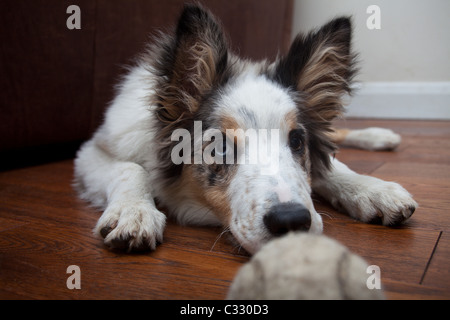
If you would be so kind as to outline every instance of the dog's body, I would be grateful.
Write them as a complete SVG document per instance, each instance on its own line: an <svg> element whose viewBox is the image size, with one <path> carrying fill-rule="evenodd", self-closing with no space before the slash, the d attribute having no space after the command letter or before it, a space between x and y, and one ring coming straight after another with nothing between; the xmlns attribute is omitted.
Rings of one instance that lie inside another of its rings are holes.
<svg viewBox="0 0 450 320"><path fill-rule="evenodd" d="M317 192L335 207L346 211L354 218L367 222L378 220L385 225L396 224L410 217L417 205L408 192L398 184L356 174L333 157L336 141L371 149L394 148L400 141L397 135L387 130L373 128L363 131L344 131L332 135L331 121L342 114L341 96L350 92L350 84L354 71L354 57L350 50L351 25L348 18L335 19L316 32L297 37L287 55L272 63L244 61L231 54L220 26L211 14L196 6L185 6L174 36L163 36L142 57L124 78L99 130L79 151L75 164L76 184L82 198L105 210L95 229L109 247L129 249L154 249L162 240L166 216L156 208L155 199L181 224L224 225L247 251L254 254L269 238L294 230L322 233L322 219L313 206L311 191ZM250 164L240 160L249 158L249 149L241 145L250 137L243 135L228 136L229 129L245 131L257 128L258 147L276 147L276 171L263 173L268 164L260 161ZM180 142L172 136L178 129L192 133L193 152L184 150L175 154L187 160L180 164L174 161L174 150ZM232 163L196 161L198 147L201 153L207 149L214 160L226 159L231 154ZM213 129L222 134L213 140L203 138ZM223 136L223 148L206 149ZM266 136L264 130L276 130L277 136ZM196 137L199 122L202 138Z"/></svg>

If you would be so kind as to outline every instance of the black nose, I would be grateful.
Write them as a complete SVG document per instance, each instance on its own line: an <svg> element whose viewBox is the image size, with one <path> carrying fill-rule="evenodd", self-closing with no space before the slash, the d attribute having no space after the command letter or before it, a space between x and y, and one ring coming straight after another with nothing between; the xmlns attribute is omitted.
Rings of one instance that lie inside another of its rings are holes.
<svg viewBox="0 0 450 320"><path fill-rule="evenodd" d="M270 233L275 236L279 236L285 234L290 231L305 231L309 230L311 223L311 216L309 210L301 204L297 203L282 203L276 205L271 208L269 212L265 215L263 221Z"/></svg>

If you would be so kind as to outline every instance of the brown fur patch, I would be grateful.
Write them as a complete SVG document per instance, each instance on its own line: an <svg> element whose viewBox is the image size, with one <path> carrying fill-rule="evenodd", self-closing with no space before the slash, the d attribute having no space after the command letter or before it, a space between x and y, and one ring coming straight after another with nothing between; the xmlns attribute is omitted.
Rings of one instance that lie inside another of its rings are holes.
<svg viewBox="0 0 450 320"><path fill-rule="evenodd" d="M335 129L334 131L329 133L330 140L331 140L335 143L339 144L343 142L346 138L348 134L349 134L351 130L349 129Z"/></svg>
<svg viewBox="0 0 450 320"><path fill-rule="evenodd" d="M223 224L224 225L229 225L231 217L231 210L228 197L227 198L227 193L225 188L216 187L212 187L204 193L205 199L209 205L208 205ZM206 199L207 196L207 201Z"/></svg>
<svg viewBox="0 0 450 320"><path fill-rule="evenodd" d="M349 89L349 83L347 79L349 55L343 54L348 49L327 45L326 38L318 44L316 50L304 68L298 83L298 90L302 92L306 92L307 96L305 100L307 107L314 110L313 115L318 120L330 121L341 115L342 109L342 103L341 98Z"/></svg>
<svg viewBox="0 0 450 320"><path fill-rule="evenodd" d="M189 189L189 196L194 199L203 206L211 210L218 219L225 225L229 225L231 216L231 210L229 200L227 194L228 194L227 189L229 183L210 186L205 185L205 177L199 176L193 166L202 166L200 165L186 165L179 183L178 188L184 192ZM231 176L226 179L231 180Z"/></svg>
<svg viewBox="0 0 450 320"><path fill-rule="evenodd" d="M298 114L297 111L294 110L289 112L285 115L285 122L288 128L288 131L290 131L298 128L298 117L297 119Z"/></svg>
<svg viewBox="0 0 450 320"><path fill-rule="evenodd" d="M221 124L222 132L225 132L226 134L226 130L236 130L240 128L240 127L236 119L230 116L224 115L221 119Z"/></svg>

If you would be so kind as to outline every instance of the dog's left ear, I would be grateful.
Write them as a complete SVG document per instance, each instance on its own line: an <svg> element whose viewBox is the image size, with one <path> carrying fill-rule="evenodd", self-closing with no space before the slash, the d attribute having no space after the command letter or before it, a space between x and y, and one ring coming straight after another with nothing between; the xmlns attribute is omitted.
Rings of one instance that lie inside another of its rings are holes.
<svg viewBox="0 0 450 320"><path fill-rule="evenodd" d="M224 33L220 24L210 12L198 5L186 5L184 10L179 20L176 32L176 39L175 60L173 68L173 76L172 80L183 90L195 99L200 97L211 89L219 79L226 66L227 62L228 45Z"/></svg>
<svg viewBox="0 0 450 320"><path fill-rule="evenodd" d="M355 57L351 52L351 36L352 30L350 18L345 17L332 20L317 31L304 35L298 35L292 44L288 54L277 63L275 71L275 79L283 85L289 87L293 87L304 96L304 109L312 120L322 122L328 122L341 115L343 109L341 98L344 94L351 91L350 85L354 72Z"/></svg>
<svg viewBox="0 0 450 320"><path fill-rule="evenodd" d="M228 59L228 45L224 33L220 24L210 12L198 5L186 5L179 19L176 31L172 42L157 61L162 61L156 68L164 80L161 84L158 94L158 100L156 104L160 106L157 111L158 118L166 124L172 124L189 117L198 110L201 98L223 79Z"/></svg>

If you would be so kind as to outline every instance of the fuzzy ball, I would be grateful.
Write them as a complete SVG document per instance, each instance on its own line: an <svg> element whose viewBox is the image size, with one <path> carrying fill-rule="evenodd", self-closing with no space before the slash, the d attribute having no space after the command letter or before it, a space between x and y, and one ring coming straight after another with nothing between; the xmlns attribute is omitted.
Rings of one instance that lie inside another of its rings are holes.
<svg viewBox="0 0 450 320"><path fill-rule="evenodd" d="M322 235L313 235L305 233L291 233L283 237L272 240L267 244L247 263L241 268L233 281L228 294L228 299L359 299L384 299L384 295L381 289L368 289L366 282L370 275L367 271L368 265L362 258L352 253L344 246L334 240Z"/></svg>

